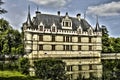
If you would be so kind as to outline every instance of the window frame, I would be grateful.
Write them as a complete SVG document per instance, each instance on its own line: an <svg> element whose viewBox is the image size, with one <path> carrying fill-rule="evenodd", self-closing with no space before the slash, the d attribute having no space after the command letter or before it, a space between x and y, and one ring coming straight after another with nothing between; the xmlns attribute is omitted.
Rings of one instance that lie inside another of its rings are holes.
<svg viewBox="0 0 120 80"><path fill-rule="evenodd" d="M43 41L43 35L39 35L39 41Z"/></svg>
<svg viewBox="0 0 120 80"><path fill-rule="evenodd" d="M43 45L41 43L39 46L39 50L43 50Z"/></svg>
<svg viewBox="0 0 120 80"><path fill-rule="evenodd" d="M55 39L55 35L52 35L52 42L53 42L57 41Z"/></svg>
<svg viewBox="0 0 120 80"><path fill-rule="evenodd" d="M57 50L55 49L55 45L52 45L52 51L53 51Z"/></svg>

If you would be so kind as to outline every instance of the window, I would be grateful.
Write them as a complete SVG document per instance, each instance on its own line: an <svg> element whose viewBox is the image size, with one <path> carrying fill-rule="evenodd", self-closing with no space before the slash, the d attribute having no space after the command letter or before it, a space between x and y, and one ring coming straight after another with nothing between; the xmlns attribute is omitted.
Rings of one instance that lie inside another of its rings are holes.
<svg viewBox="0 0 120 80"><path fill-rule="evenodd" d="M81 45L79 45L78 48L79 51L81 51Z"/></svg>
<svg viewBox="0 0 120 80"><path fill-rule="evenodd" d="M66 36L66 42L69 42L69 36Z"/></svg>
<svg viewBox="0 0 120 80"><path fill-rule="evenodd" d="M71 21L64 21L63 24L64 27L71 27Z"/></svg>
<svg viewBox="0 0 120 80"><path fill-rule="evenodd" d="M63 45L63 50L66 50L65 45Z"/></svg>
<svg viewBox="0 0 120 80"><path fill-rule="evenodd" d="M63 36L63 42L65 42L65 36Z"/></svg>
<svg viewBox="0 0 120 80"><path fill-rule="evenodd" d="M72 71L72 65L68 65L67 67L67 71Z"/></svg>
<svg viewBox="0 0 120 80"><path fill-rule="evenodd" d="M39 41L43 41L43 35L39 35Z"/></svg>
<svg viewBox="0 0 120 80"><path fill-rule="evenodd" d="M92 46L90 44L89 49L90 50L92 50Z"/></svg>
<svg viewBox="0 0 120 80"><path fill-rule="evenodd" d="M52 42L55 42L55 35L52 35Z"/></svg>
<svg viewBox="0 0 120 80"><path fill-rule="evenodd" d="M89 39L89 43L93 42L91 40L91 36Z"/></svg>
<svg viewBox="0 0 120 80"><path fill-rule="evenodd" d="M55 32L55 27L52 27L52 32Z"/></svg>
<svg viewBox="0 0 120 80"><path fill-rule="evenodd" d="M63 36L63 42L72 42L72 36Z"/></svg>
<svg viewBox="0 0 120 80"><path fill-rule="evenodd" d="M66 17L62 19L62 28L67 29L72 29L72 20L68 17Z"/></svg>
<svg viewBox="0 0 120 80"><path fill-rule="evenodd" d="M40 26L40 31L43 31L43 26Z"/></svg>
<svg viewBox="0 0 120 80"><path fill-rule="evenodd" d="M67 66L67 71L72 71L72 66L70 65Z"/></svg>
<svg viewBox="0 0 120 80"><path fill-rule="evenodd" d="M65 26L68 27L70 26L68 24L70 23L66 22L65 21Z"/></svg>
<svg viewBox="0 0 120 80"><path fill-rule="evenodd" d="M79 66L79 70L82 70L81 65L77 65Z"/></svg>
<svg viewBox="0 0 120 80"><path fill-rule="evenodd" d="M66 50L69 51L69 45L66 45Z"/></svg>
<svg viewBox="0 0 120 80"><path fill-rule="evenodd" d="M78 42L81 42L81 37L78 37Z"/></svg>
<svg viewBox="0 0 120 80"><path fill-rule="evenodd" d="M92 35L92 30L90 28L89 33L89 35Z"/></svg>
<svg viewBox="0 0 120 80"><path fill-rule="evenodd" d="M43 45L39 45L39 50L43 50Z"/></svg>
<svg viewBox="0 0 120 80"><path fill-rule="evenodd" d="M89 65L89 69L92 70L92 65Z"/></svg>
<svg viewBox="0 0 120 80"><path fill-rule="evenodd" d="M55 50L55 45L52 45L52 50Z"/></svg>
<svg viewBox="0 0 120 80"><path fill-rule="evenodd" d="M65 51L69 51L72 50L72 45L63 45L63 47Z"/></svg>
<svg viewBox="0 0 120 80"><path fill-rule="evenodd" d="M81 34L82 32L82 30L80 29L78 29L78 33Z"/></svg>

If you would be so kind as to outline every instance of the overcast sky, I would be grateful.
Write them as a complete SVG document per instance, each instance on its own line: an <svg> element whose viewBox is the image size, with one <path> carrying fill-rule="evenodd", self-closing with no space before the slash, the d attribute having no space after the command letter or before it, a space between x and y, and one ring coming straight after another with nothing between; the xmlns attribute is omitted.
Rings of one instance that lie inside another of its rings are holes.
<svg viewBox="0 0 120 80"><path fill-rule="evenodd" d="M10 25L12 25L15 29L19 29L20 30L22 25L26 20L27 16L28 8L27 8L30 3L31 9L31 16L35 16L35 11L37 10L37 6L39 6L39 11L42 13L48 14L48 13L57 15L57 11L61 11L61 15L63 15L64 16L67 11L69 15L70 16L75 17L77 13L81 13L83 18L83 16L86 11L86 19L94 28L96 23L96 17L94 16L98 15L99 17L99 23L100 25L104 25L108 28L110 36L119 37L120 37L120 0L2 0L6 3L5 4L1 6L6 9L8 12L8 13L0 15L0 18L4 18L9 21Z"/></svg>

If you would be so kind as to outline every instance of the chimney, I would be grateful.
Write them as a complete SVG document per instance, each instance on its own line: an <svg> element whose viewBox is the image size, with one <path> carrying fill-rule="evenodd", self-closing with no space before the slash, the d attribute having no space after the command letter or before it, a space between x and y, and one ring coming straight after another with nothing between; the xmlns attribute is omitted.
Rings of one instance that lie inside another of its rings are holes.
<svg viewBox="0 0 120 80"><path fill-rule="evenodd" d="M81 14L79 12L76 16L79 21L80 21L81 17Z"/></svg>
<svg viewBox="0 0 120 80"><path fill-rule="evenodd" d="M66 12L66 16L68 16L68 12Z"/></svg>
<svg viewBox="0 0 120 80"><path fill-rule="evenodd" d="M42 13L39 11L39 6L37 6L36 16L38 16Z"/></svg>
<svg viewBox="0 0 120 80"><path fill-rule="evenodd" d="M58 11L58 16L60 16L60 11Z"/></svg>
<svg viewBox="0 0 120 80"><path fill-rule="evenodd" d="M41 13L42 12L36 11L36 16L40 15Z"/></svg>

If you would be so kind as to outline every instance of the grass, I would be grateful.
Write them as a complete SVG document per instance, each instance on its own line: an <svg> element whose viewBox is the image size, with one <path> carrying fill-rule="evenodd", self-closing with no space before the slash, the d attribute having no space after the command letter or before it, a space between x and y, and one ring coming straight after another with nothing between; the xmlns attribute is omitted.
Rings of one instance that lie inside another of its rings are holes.
<svg viewBox="0 0 120 80"><path fill-rule="evenodd" d="M0 80L41 80L39 79L38 79L35 77L26 76L26 75L19 73L21 72L15 71L0 71Z"/></svg>
<svg viewBox="0 0 120 80"><path fill-rule="evenodd" d="M21 72L13 71L0 71L0 77L13 77L17 76L21 77L25 77L27 76L20 73Z"/></svg>

